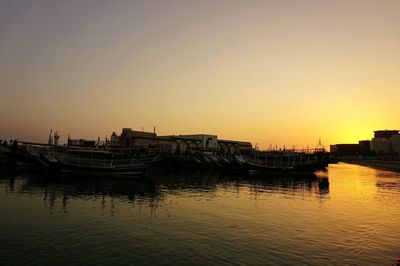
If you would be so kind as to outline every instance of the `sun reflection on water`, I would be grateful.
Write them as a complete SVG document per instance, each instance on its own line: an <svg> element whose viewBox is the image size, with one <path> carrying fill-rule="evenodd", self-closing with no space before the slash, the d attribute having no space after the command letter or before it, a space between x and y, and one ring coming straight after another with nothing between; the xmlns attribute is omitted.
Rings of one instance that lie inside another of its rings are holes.
<svg viewBox="0 0 400 266"><path fill-rule="evenodd" d="M240 264L286 263L307 264L390 264L399 253L398 240L400 236L400 174L348 164L330 165L327 170L310 175L228 175L223 173L182 171L154 173L144 179L137 180L121 179L90 179L77 176L59 176L37 175L2 170L0 182L0 206L5 218L0 221L0 233L4 238L0 253L6 262L21 264L56 245L64 249L65 256L56 256L53 263L61 263L72 259L81 264L103 261L114 252L121 254L125 261L137 261L141 264L155 264L166 258L171 264L184 263L195 264L207 258L208 264L223 265L230 264L233 258ZM40 242L24 258L9 255L28 247L32 241ZM87 261L75 253L79 248L93 254L92 261ZM27 225L31 228L30 234L19 234L14 232L24 232ZM108 243L107 251L101 248ZM155 256L148 257L149 252Z"/></svg>

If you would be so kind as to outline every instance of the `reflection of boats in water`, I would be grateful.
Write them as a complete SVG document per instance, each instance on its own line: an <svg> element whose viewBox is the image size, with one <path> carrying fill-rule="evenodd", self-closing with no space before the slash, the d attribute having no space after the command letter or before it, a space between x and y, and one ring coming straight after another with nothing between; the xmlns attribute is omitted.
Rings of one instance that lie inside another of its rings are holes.
<svg viewBox="0 0 400 266"><path fill-rule="evenodd" d="M17 169L13 167L0 167L0 179L9 181L10 189L19 191L23 193L34 194L43 192L57 194L70 197L93 196L128 197L129 200L142 197L151 198L156 198L160 196L159 191L152 180L144 179L109 178L104 176L81 174L67 174L60 172L33 172L29 169ZM22 186L17 189L13 187L17 182Z"/></svg>
<svg viewBox="0 0 400 266"><path fill-rule="evenodd" d="M38 173L34 174L30 170L26 171L20 171L11 167L5 168L0 168L0 178L5 179L9 179L22 178L26 179L24 189L45 188L48 190L61 191L63 195L95 195L100 194L121 197L128 196L128 198L143 197L152 197L162 198L163 193L174 191L197 191L207 193L211 193L221 187L240 187L244 186L264 188L270 190L278 190L283 188L294 191L299 190L310 190L312 187L315 193L320 194L325 194L329 193L329 182L327 177L317 175L312 173L296 174L292 173L247 175L248 174L226 174L226 172L178 170L173 171L157 168L150 170L146 179L106 178L102 178L97 175L55 173Z"/></svg>
<svg viewBox="0 0 400 266"><path fill-rule="evenodd" d="M0 181L6 185L2 187L10 193L39 195L43 200L43 204L51 210L58 204L62 204L62 208L65 212L74 199L101 199L102 211L109 208L112 213L116 202L123 202L148 208L152 216L161 203L170 196L174 197L178 195L192 197L198 195L202 197L215 197L219 192L229 191L236 193L249 193L268 196L271 192L281 194L315 194L323 196L329 193L329 182L327 178L321 178L314 174L292 175L262 175L258 176L237 174L227 174L223 172L191 171L165 171L157 168L150 172L147 179L107 178L102 178L98 176L78 174L68 175L58 172L40 172L34 173L28 169L22 171L12 167L0 167Z"/></svg>
<svg viewBox="0 0 400 266"><path fill-rule="evenodd" d="M267 188L270 190L280 190L291 191L304 190L313 192L320 195L324 195L329 193L329 179L326 177L321 177L311 173L307 175L306 174L286 175L273 175L265 176L264 178L256 180L257 187Z"/></svg>
<svg viewBox="0 0 400 266"><path fill-rule="evenodd" d="M304 172L300 173L290 172L260 172L248 174L244 173L230 173L228 174L224 171L193 171L183 168L174 170L153 169L148 174L148 178L163 187L174 190L185 189L207 191L211 191L215 190L221 185L225 187L234 186L241 186L245 185L250 187L261 187L270 190L278 190L283 188L294 191L299 190L309 190L313 188L314 192L321 195L329 193L329 180L326 173L320 172L315 173L311 172Z"/></svg>
<svg viewBox="0 0 400 266"><path fill-rule="evenodd" d="M75 175L71 176L71 175L66 176L62 174L56 178L53 177L55 176L43 175L38 178L30 178L29 181L28 186L36 186L46 188L47 191L62 191L64 195L72 196L77 195L97 196L97 195L117 197L127 197L128 200L132 200L136 198L156 198L160 196L159 192L156 188L153 182L143 179L121 179L99 178L91 178L87 176Z"/></svg>

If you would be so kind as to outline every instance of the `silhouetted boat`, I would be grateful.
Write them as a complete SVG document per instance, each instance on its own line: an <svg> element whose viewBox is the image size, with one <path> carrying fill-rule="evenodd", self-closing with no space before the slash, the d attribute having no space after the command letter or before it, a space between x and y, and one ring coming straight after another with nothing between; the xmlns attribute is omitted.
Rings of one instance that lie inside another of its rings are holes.
<svg viewBox="0 0 400 266"><path fill-rule="evenodd" d="M2 145L0 145L0 163L3 164L8 164L10 161L10 154L11 152L9 148Z"/></svg>
<svg viewBox="0 0 400 266"><path fill-rule="evenodd" d="M27 144L25 143L11 150L10 155L12 163L17 166L25 166L29 165L38 169L51 170L63 172L88 173L111 175L136 176L142 174L150 167L159 160L159 155L155 154L135 154L128 151L111 151L102 149L64 146L57 146L42 144Z"/></svg>
<svg viewBox="0 0 400 266"><path fill-rule="evenodd" d="M149 155L139 154L132 154L128 152L113 152L106 150L63 147L55 147L52 149L41 153L48 165L53 168L59 169L63 172L86 172L129 176L133 176L142 174L150 167L159 160L159 156L154 154Z"/></svg>
<svg viewBox="0 0 400 266"><path fill-rule="evenodd" d="M34 167L39 165L46 164L42 160L40 154L36 151L25 145L21 145L14 140L13 145L3 146L1 148L0 156L3 164L13 165L21 167L28 167L32 166Z"/></svg>
<svg viewBox="0 0 400 266"><path fill-rule="evenodd" d="M319 151L311 153L302 152L284 151L259 151L254 153L254 155L248 156L242 156L238 158L243 166L247 168L250 171L270 171L281 172L283 171L296 172L313 171L327 167L329 157L329 153L323 151Z"/></svg>
<svg viewBox="0 0 400 266"><path fill-rule="evenodd" d="M32 165L40 169L49 169L64 172L78 172L93 173L97 174L133 176L143 173L158 161L162 160L164 166L174 167L183 166L191 168L209 169L212 168L226 171L271 172L310 172L327 166L329 157L329 154L323 150L317 150L313 152L282 151L262 151L254 150L241 155L231 155L229 157L217 152L207 151L185 154L167 154L145 151L140 152L127 149L111 149L90 147L72 146L60 146L47 144L25 143L11 146L9 156L15 165Z"/></svg>

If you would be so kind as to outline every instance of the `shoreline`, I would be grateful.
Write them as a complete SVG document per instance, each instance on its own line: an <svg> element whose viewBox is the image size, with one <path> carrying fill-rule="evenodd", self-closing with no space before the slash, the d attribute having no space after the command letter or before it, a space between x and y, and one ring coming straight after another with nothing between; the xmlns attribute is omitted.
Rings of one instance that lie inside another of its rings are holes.
<svg viewBox="0 0 400 266"><path fill-rule="evenodd" d="M341 162L352 164L356 164L358 165L387 170L393 171L400 172L400 160L385 161L383 160L342 160Z"/></svg>

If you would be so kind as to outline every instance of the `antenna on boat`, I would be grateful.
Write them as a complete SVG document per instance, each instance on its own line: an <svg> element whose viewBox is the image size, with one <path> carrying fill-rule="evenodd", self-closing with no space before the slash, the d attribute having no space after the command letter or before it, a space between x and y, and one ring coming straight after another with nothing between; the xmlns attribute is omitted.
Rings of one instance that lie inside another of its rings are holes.
<svg viewBox="0 0 400 266"><path fill-rule="evenodd" d="M58 141L60 137L58 133L58 129L54 134L54 140L53 144L56 146L58 146Z"/></svg>
<svg viewBox="0 0 400 266"><path fill-rule="evenodd" d="M48 140L48 144L51 145L53 144L53 141L52 128L49 134Z"/></svg>

